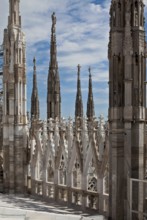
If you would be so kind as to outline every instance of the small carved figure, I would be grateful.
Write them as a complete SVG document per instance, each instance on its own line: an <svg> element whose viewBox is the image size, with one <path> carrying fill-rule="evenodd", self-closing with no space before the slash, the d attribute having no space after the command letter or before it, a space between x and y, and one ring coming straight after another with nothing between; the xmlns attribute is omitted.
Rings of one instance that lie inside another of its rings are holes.
<svg viewBox="0 0 147 220"><path fill-rule="evenodd" d="M52 17L53 26L55 26L56 22L56 19L55 12L53 12Z"/></svg>
<svg viewBox="0 0 147 220"><path fill-rule="evenodd" d="M141 4L140 7L140 26L143 26L144 24L143 11L143 4L139 3Z"/></svg>
<svg viewBox="0 0 147 220"><path fill-rule="evenodd" d="M135 5L135 26L138 26L138 4L136 0Z"/></svg>
<svg viewBox="0 0 147 220"><path fill-rule="evenodd" d="M119 12L118 15L119 13L118 25L121 25L121 4L119 0L118 4L118 8Z"/></svg>
<svg viewBox="0 0 147 220"><path fill-rule="evenodd" d="M114 4L113 11L113 26L116 26L116 8Z"/></svg>

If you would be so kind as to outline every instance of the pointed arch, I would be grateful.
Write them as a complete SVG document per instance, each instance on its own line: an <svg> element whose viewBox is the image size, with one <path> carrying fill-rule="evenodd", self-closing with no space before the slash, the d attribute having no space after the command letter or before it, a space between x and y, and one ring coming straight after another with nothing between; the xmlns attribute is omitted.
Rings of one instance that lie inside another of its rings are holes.
<svg viewBox="0 0 147 220"><path fill-rule="evenodd" d="M54 178L55 166L55 157L54 142L51 140L47 140L46 146L46 150L44 152L44 159L45 167L44 165L45 175L45 181L50 182L54 182Z"/></svg>
<svg viewBox="0 0 147 220"><path fill-rule="evenodd" d="M67 173L68 161L68 157L67 144L66 140L61 140L60 143L60 148L58 149L57 156L56 166L58 167L56 167L58 170L58 183L62 185L66 185L67 183Z"/></svg>
<svg viewBox="0 0 147 220"><path fill-rule="evenodd" d="M69 168L68 172L70 176L69 176L71 179L71 187L80 188L81 188L82 182L82 176L83 170L82 157L80 147L80 143L76 138L76 136L73 141L73 145L71 154L71 158L69 162Z"/></svg>
<svg viewBox="0 0 147 220"><path fill-rule="evenodd" d="M68 171L69 173L72 172L73 167L75 164L75 163L76 157L78 161L81 169L81 172L83 172L82 157L80 147L80 143L81 142L77 141L76 137L74 137L72 149L70 162L69 163L69 167Z"/></svg>
<svg viewBox="0 0 147 220"><path fill-rule="evenodd" d="M64 155L62 153L61 159L60 157L60 162L58 172L59 184L66 185L67 183L67 165L66 160Z"/></svg>
<svg viewBox="0 0 147 220"><path fill-rule="evenodd" d="M34 132L30 138L31 157L31 173L32 179L38 179L38 180L42 179L43 165L43 154L41 145L40 130L39 130L35 132Z"/></svg>
<svg viewBox="0 0 147 220"><path fill-rule="evenodd" d="M75 188L81 188L82 184L82 174L80 164L77 158L77 156L74 162L74 165L72 171L72 186Z"/></svg>
<svg viewBox="0 0 147 220"><path fill-rule="evenodd" d="M100 164L96 149L98 148L97 144L96 143L93 139L94 138L90 138L89 145L87 153L86 160L84 168L84 173L87 173L89 168L89 164L93 159L93 164L95 164L95 168L97 173L99 172Z"/></svg>
<svg viewBox="0 0 147 220"><path fill-rule="evenodd" d="M47 174L46 178L48 183L49 182L54 182L54 166L53 168L54 164L53 166L53 159L52 161L51 156L48 160L47 171L46 169Z"/></svg>

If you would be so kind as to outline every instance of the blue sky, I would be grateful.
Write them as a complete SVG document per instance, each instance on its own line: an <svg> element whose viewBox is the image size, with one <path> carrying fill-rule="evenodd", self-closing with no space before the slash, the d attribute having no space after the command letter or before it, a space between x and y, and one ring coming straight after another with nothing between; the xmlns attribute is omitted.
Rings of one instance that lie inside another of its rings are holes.
<svg viewBox="0 0 147 220"><path fill-rule="evenodd" d="M93 88L95 107L95 112L97 117L101 114L103 114L107 120L108 108L108 69L107 48L109 37L109 16L110 0L30 0L20 0L20 13L22 17L22 29L26 36L27 73L27 85L28 111L30 111L30 100L32 88L33 63L32 60L35 55L37 62L37 68L38 86L40 102L40 111L42 120L46 118L46 106L47 84L47 78L49 65L50 53L51 16L53 10L56 14L57 20L56 30L57 34L57 41L58 63L61 83L62 111L62 116L68 118L69 116L74 117L76 91L77 69L77 65L81 64L81 82L84 110L84 114L86 114L87 99L88 91L88 67L91 66L93 79ZM8 7L8 0L0 0L0 45L3 38L3 29L7 27Z"/></svg>

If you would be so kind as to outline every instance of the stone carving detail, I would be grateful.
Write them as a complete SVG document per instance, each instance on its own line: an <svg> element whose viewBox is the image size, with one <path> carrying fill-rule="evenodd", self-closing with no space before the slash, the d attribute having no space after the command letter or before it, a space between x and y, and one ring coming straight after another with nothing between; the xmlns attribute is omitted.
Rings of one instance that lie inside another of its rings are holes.
<svg viewBox="0 0 147 220"><path fill-rule="evenodd" d="M130 14L130 3L131 5L130 0L125 0L126 8L126 12L129 12Z"/></svg>
<svg viewBox="0 0 147 220"><path fill-rule="evenodd" d="M65 159L63 155L62 156L60 161L59 170L59 183L63 185L66 185L66 170Z"/></svg>
<svg viewBox="0 0 147 220"><path fill-rule="evenodd" d="M138 22L139 18L138 13L138 3L139 2L135 1L135 16L134 14L135 20L135 26L138 26L139 23Z"/></svg>
<svg viewBox="0 0 147 220"><path fill-rule="evenodd" d="M97 192L97 180L96 169L95 168L93 158L92 160L89 164L88 175L88 190L91 191Z"/></svg>
<svg viewBox="0 0 147 220"><path fill-rule="evenodd" d="M144 24L144 16L143 18L144 10L144 6L142 2L140 2L140 26L142 26L143 28Z"/></svg>
<svg viewBox="0 0 147 220"><path fill-rule="evenodd" d="M54 128L55 132L54 139L56 151L58 149L59 145L59 139L60 141L59 132L59 123L58 118L56 118L55 123L55 130Z"/></svg>
<svg viewBox="0 0 147 220"><path fill-rule="evenodd" d="M51 157L48 162L47 173L47 181L49 182L53 182L54 180L54 171L52 162Z"/></svg>
<svg viewBox="0 0 147 220"><path fill-rule="evenodd" d="M89 196L88 197L88 206L91 208L96 208L97 198L92 195L91 195Z"/></svg>
<svg viewBox="0 0 147 220"><path fill-rule="evenodd" d="M113 26L116 26L116 4L115 1L112 7L112 18Z"/></svg>
<svg viewBox="0 0 147 220"><path fill-rule="evenodd" d="M38 154L36 164L36 170L35 168L36 174L36 178L39 180L43 179L42 178L43 170L43 166L42 162L43 162L40 154Z"/></svg>
<svg viewBox="0 0 147 220"><path fill-rule="evenodd" d="M121 14L122 6L119 0L118 5L118 26L121 26Z"/></svg>
<svg viewBox="0 0 147 220"><path fill-rule="evenodd" d="M73 187L80 188L81 188L81 172L80 165L78 161L78 160L77 158L74 164L73 171Z"/></svg>
<svg viewBox="0 0 147 220"><path fill-rule="evenodd" d="M109 167L107 163L107 165L104 173L103 186L103 193L105 194L109 194Z"/></svg>

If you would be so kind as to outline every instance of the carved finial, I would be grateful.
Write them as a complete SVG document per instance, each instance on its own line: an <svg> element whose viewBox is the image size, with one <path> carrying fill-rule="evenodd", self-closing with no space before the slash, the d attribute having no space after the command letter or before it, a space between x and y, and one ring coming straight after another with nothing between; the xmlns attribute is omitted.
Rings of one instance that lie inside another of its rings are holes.
<svg viewBox="0 0 147 220"><path fill-rule="evenodd" d="M53 120L52 118L49 118L48 123L48 127L50 131L53 131L54 127Z"/></svg>
<svg viewBox="0 0 147 220"><path fill-rule="evenodd" d="M80 73L80 72L81 67L79 63L77 67L78 69L78 73Z"/></svg>
<svg viewBox="0 0 147 220"><path fill-rule="evenodd" d="M79 63L77 67L78 69L78 78L80 81L80 73L81 67Z"/></svg>
<svg viewBox="0 0 147 220"><path fill-rule="evenodd" d="M33 60L34 66L36 66L36 60L35 56Z"/></svg>
<svg viewBox="0 0 147 220"><path fill-rule="evenodd" d="M52 17L52 24L55 25L56 23L56 19L55 12L53 12Z"/></svg>
<svg viewBox="0 0 147 220"><path fill-rule="evenodd" d="M34 57L34 59L33 59L33 64L34 64L34 71L36 70L36 58ZM35 73L35 72L34 72Z"/></svg>
<svg viewBox="0 0 147 220"><path fill-rule="evenodd" d="M89 67L88 71L89 69L89 77L91 77L91 67Z"/></svg>
<svg viewBox="0 0 147 220"><path fill-rule="evenodd" d="M34 56L33 62L35 66L36 63L36 58Z"/></svg>

